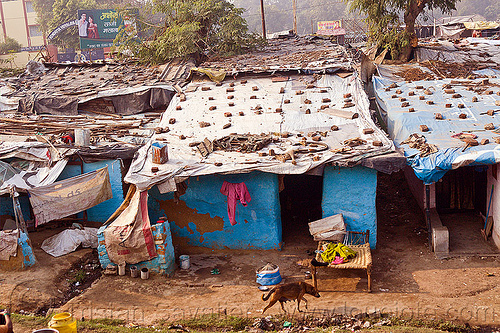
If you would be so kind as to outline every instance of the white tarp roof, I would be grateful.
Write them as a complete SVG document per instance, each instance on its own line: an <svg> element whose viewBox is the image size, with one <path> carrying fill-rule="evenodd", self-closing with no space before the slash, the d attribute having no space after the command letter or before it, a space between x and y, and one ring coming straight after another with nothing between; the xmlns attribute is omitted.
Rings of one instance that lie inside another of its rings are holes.
<svg viewBox="0 0 500 333"><path fill-rule="evenodd" d="M174 176L178 179L185 177L219 173L242 173L257 170L280 174L302 174L328 162L336 162L341 165L355 164L364 158L394 151L393 144L373 122L370 116L368 98L362 87L360 79L354 74L346 78L335 75L322 75L312 88L307 88L308 81L313 80L313 76L291 76L287 81L275 82L270 78L248 78L244 84L239 80L226 80L220 87L212 82L192 82L186 88L186 101L181 101L180 96L175 96L162 117L160 128L169 128L170 132L155 135L149 144L140 149L130 168L125 181L137 185L141 191L168 180L172 181ZM267 152L272 149L278 154L300 147L298 133L310 140L308 133L316 131L327 132L320 142L328 144L328 150L313 154L301 154L296 157L296 166L289 161L283 163L270 156L259 156L258 152L250 153L215 151L204 159L194 146L190 148L189 144L202 141L206 138L210 140L221 138L231 133L246 134L273 134L280 139L259 152ZM152 164L152 141L164 142L168 144L169 161L165 164ZM328 114L319 109L325 104L329 104L331 109L356 112L360 116L355 119L348 119ZM367 143L353 148L347 153L340 153L333 150L345 147L342 141L362 137ZM356 105L350 108L343 108L347 92L351 94L350 100ZM367 127L375 131L371 134L362 134ZM201 128L199 122L210 122L210 126ZM229 93L225 90L234 84L234 92ZM332 124L338 126L340 130L331 131ZM286 132L293 134L287 138L280 137ZM373 146L374 141L382 142L382 146ZM153 166L160 170L155 173L150 172ZM173 186L163 186L164 191L170 190ZM262 114L257 114L256 109L262 107ZM229 128L223 130L223 125L231 123ZM231 112L231 117L224 117L225 112ZM285 90L285 94L279 94L281 87ZM329 98L331 102L324 102L323 98ZM170 124L170 119L175 119L175 124ZM234 99L227 99L228 95L233 95ZM287 105L283 102L287 99L291 100ZM283 112L276 112L276 108L281 108ZM244 112L244 116L238 116L240 111ZM299 96L296 91L304 91ZM228 106L231 101L235 106ZM311 114L305 113L308 108ZM214 164L222 163L221 167ZM215 106L215 110L209 109Z"/></svg>

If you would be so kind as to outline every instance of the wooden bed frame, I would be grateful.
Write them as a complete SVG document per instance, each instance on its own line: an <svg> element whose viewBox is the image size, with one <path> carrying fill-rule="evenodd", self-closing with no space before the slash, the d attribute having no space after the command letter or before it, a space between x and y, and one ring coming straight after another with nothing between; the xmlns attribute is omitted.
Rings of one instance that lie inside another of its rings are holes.
<svg viewBox="0 0 500 333"><path fill-rule="evenodd" d="M368 292L371 292L371 280L372 258L369 242L369 229L365 232L357 232L349 231L344 238L344 244L353 250L357 252L356 257L343 264L330 264L327 266L316 266L311 263L310 265L314 287L317 288L317 269L321 267L336 269L351 269L366 270L368 279ZM331 242L325 241L320 241L318 245L318 250L324 250L324 246ZM325 263L322 258L320 253L316 253L316 261L320 263Z"/></svg>

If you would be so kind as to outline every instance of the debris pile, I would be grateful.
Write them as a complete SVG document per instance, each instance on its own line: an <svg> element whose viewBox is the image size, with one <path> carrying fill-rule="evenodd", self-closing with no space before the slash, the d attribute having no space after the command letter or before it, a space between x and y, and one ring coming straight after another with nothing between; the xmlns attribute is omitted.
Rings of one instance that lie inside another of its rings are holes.
<svg viewBox="0 0 500 333"><path fill-rule="evenodd" d="M265 147L273 141L271 135L254 135L248 134L242 135L232 134L223 138L214 140L213 143L214 150L232 151L236 151L246 153L255 152Z"/></svg>
<svg viewBox="0 0 500 333"><path fill-rule="evenodd" d="M428 60L419 64L427 68L441 78L461 78L474 79L480 76L473 73L473 71L484 69L489 67L489 66L475 62L454 63L452 62L434 61Z"/></svg>
<svg viewBox="0 0 500 333"><path fill-rule="evenodd" d="M353 316L348 316L341 314L331 314L327 312L325 313L306 314L297 318L293 318L292 322L271 316L260 318L256 318L252 326L248 331L254 333L267 331L290 332L301 332L318 328L330 328L343 330L356 331L363 329L367 329L375 327L388 326L392 326L392 321L378 314L369 315L364 313Z"/></svg>
<svg viewBox="0 0 500 333"><path fill-rule="evenodd" d="M111 62L101 63L91 63L67 64L45 63L46 70L33 73L26 72L18 77L6 79L3 83L13 90L9 93L4 93L3 96L10 97L27 97L35 93L39 95L88 97L107 90L133 87L162 85L187 79L194 62L190 61L182 62L177 61L173 66L143 66L132 63L115 63ZM166 74L176 70L176 76L170 77Z"/></svg>
<svg viewBox="0 0 500 333"><path fill-rule="evenodd" d="M341 68L345 70L352 71L351 59L359 55L355 55L355 50L348 50L328 40L303 37L299 37L285 40L269 40L268 45L260 51L237 56L227 59L222 59L214 58L204 63L202 67L214 68L225 71L228 73L238 72L236 73L275 70L295 70L299 69L306 70L319 70L324 68L333 67Z"/></svg>
<svg viewBox="0 0 500 333"><path fill-rule="evenodd" d="M100 142L128 143L134 147L134 143L126 142L120 138L127 136L142 137L148 138L154 133L155 125L159 121L160 113L153 113L123 117L119 116L100 116L94 117L86 115L65 116L47 115L33 115L29 116L17 114L18 113L8 115L4 112L6 116L0 117L0 135L25 136L24 141L32 141L49 142L53 144L71 144L74 140L74 136L68 142L67 135L73 135L73 129L82 128L90 129L91 133L90 143L95 145ZM140 140L136 140L138 144Z"/></svg>
<svg viewBox="0 0 500 333"><path fill-rule="evenodd" d="M396 73L395 74L401 77L406 81L415 81L426 80L430 80L434 79L434 75L432 73L426 72L417 67L413 67Z"/></svg>
<svg viewBox="0 0 500 333"><path fill-rule="evenodd" d="M416 133L410 135L407 139L401 142L401 144L408 144L410 148L417 149L420 151L420 157L424 157L437 152L439 149L436 145L427 143L426 139L423 135Z"/></svg>

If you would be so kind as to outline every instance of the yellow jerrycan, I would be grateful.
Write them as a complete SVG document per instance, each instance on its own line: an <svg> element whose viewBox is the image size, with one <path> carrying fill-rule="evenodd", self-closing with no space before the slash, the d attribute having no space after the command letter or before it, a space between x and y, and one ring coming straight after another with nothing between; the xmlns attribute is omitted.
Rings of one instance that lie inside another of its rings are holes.
<svg viewBox="0 0 500 333"><path fill-rule="evenodd" d="M71 313L65 312L61 313L60 313L53 316L49 323L49 328L55 329L60 333L77 333L77 327L76 320L72 317Z"/></svg>

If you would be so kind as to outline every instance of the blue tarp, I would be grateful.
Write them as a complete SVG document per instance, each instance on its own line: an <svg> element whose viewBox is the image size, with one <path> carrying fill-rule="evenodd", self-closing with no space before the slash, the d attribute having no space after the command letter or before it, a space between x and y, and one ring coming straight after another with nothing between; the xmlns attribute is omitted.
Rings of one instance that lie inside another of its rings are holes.
<svg viewBox="0 0 500 333"><path fill-rule="evenodd" d="M409 165L413 168L418 178L429 184L437 181L449 170L468 165L483 165L500 163L500 146L496 144L494 138L500 136L500 132L496 132L500 125L500 106L495 105L500 99L500 79L489 78L490 85L481 85L482 79L470 80L454 80L448 79L427 81L397 82L398 87L385 91L394 81L374 75L373 80L375 94L390 135L397 147L403 148ZM419 150L410 148L405 144L401 143L414 133L425 135L426 143L437 145L440 151L425 157L420 157ZM465 143L452 136L461 133L470 133L478 136L476 140L488 139L490 143L485 145L480 145L464 149ZM447 84L451 84L453 90L462 97L452 98L453 94L445 93L443 86ZM492 94L479 94L466 87L483 87ZM495 124L495 130L485 130L484 126L489 123ZM497 114L490 116L485 113L489 110L499 110ZM425 125L429 128L429 132L421 132L420 125ZM409 105L403 108L400 97L405 98ZM442 113L444 120L435 119L435 113ZM467 119L460 119L459 114L467 114ZM433 93L429 95L424 94L426 88ZM471 102L474 96L478 98L478 102ZM410 91L414 91L414 96L408 96ZM463 104L465 108L459 108L457 104ZM421 85L425 89L415 89ZM416 112L408 112L411 107ZM433 105L426 104L433 100ZM424 100L420 100L420 96L424 96ZM446 103L453 106L447 108ZM402 90L399 94L395 90Z"/></svg>

